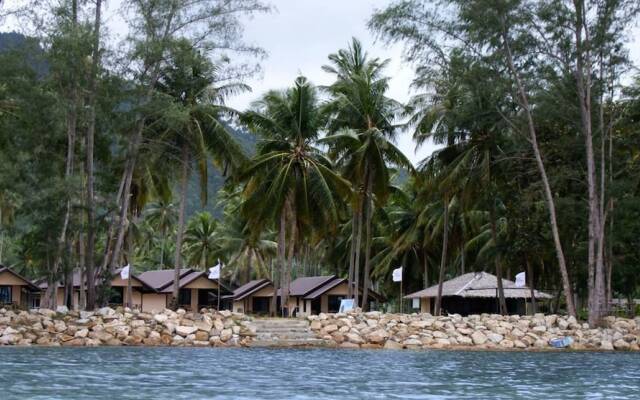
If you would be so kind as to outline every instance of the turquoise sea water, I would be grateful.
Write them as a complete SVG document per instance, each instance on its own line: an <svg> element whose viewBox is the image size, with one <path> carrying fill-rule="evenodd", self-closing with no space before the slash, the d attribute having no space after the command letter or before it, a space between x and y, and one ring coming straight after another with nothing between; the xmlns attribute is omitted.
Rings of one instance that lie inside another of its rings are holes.
<svg viewBox="0 0 640 400"><path fill-rule="evenodd" d="M551 352L547 353L431 351L427 352L343 350L162 348L6 348L0 348L0 399L315 399L377 399L396 398L419 399L568 399L599 398L640 399L640 354L624 353Z"/></svg>

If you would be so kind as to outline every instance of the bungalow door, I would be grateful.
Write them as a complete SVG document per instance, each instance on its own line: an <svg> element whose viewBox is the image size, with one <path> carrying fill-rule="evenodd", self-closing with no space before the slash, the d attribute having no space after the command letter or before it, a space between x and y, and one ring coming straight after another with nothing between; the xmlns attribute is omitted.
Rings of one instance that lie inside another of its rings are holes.
<svg viewBox="0 0 640 400"><path fill-rule="evenodd" d="M0 285L0 304L11 304L12 302L12 287L7 285Z"/></svg>

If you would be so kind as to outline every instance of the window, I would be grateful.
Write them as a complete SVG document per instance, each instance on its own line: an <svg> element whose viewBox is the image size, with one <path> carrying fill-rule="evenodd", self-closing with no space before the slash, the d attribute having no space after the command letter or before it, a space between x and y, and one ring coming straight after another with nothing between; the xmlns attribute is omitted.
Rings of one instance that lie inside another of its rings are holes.
<svg viewBox="0 0 640 400"><path fill-rule="evenodd" d="M8 304L12 302L12 290L11 286L0 286L0 303L4 303Z"/></svg>
<svg viewBox="0 0 640 400"><path fill-rule="evenodd" d="M179 290L178 303L180 305L191 305L191 289L181 289Z"/></svg>

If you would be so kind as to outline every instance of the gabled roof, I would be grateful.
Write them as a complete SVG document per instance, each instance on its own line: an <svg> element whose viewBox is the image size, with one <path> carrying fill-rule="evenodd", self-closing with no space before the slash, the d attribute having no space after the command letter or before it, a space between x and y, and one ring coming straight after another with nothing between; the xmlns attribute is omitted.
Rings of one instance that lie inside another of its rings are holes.
<svg viewBox="0 0 640 400"><path fill-rule="evenodd" d="M471 272L443 282L442 291L442 296L455 296L475 298L496 298L497 282L496 276L486 272ZM521 287L516 286L515 282L504 279L502 279L505 298L530 298L530 290L527 286ZM438 285L434 285L426 289L404 296L408 299L416 298L437 297ZM552 298L551 295L535 290L534 294L536 298Z"/></svg>
<svg viewBox="0 0 640 400"><path fill-rule="evenodd" d="M144 282L158 291L162 291L169 286L173 284L175 269L167 269L165 270L154 270L146 271L140 274L139 275L139 279ZM191 269L187 268L185 269L181 269L179 273L181 279L194 271Z"/></svg>
<svg viewBox="0 0 640 400"><path fill-rule="evenodd" d="M313 300L317 298L343 283L348 285L348 280L344 278L340 278L334 277L334 279L329 281L318 287L313 291L307 294L303 299L309 300ZM370 288L369 289L369 295L373 298L379 301L385 298ZM360 286L360 293L364 292L362 286Z"/></svg>
<svg viewBox="0 0 640 400"><path fill-rule="evenodd" d="M173 269L168 269L166 270L153 270L144 272L139 275L140 280L152 287L157 291L163 293L171 293L173 290L173 286L175 270ZM180 269L179 276L179 288L182 288L197 279L204 276L207 279L209 279L206 271L200 271L189 268ZM215 282L220 284L221 291L228 293L232 291L217 279L214 279Z"/></svg>
<svg viewBox="0 0 640 400"><path fill-rule="evenodd" d="M41 289L30 280L14 271L10 268L2 265L0 265L0 273L7 272L13 275L26 283L26 286L29 286L30 289L38 291Z"/></svg>
<svg viewBox="0 0 640 400"><path fill-rule="evenodd" d="M259 279L257 280L253 280L239 287L233 291L233 296L232 296L234 300L240 300L272 284L271 280L265 279Z"/></svg>
<svg viewBox="0 0 640 400"><path fill-rule="evenodd" d="M81 280L81 274L80 270L73 270L72 279L72 283L74 288L79 289ZM152 291L156 291L156 289L141 279L139 274L132 274L132 279L136 280L142 284L145 289ZM36 281L37 284L40 289L45 289L48 287L48 283L46 279L43 278ZM120 274L122 268L119 268L114 271L114 278ZM100 284L100 277L96 275L95 280L96 285ZM63 287L63 281L58 282L58 287Z"/></svg>
<svg viewBox="0 0 640 400"><path fill-rule="evenodd" d="M289 288L289 296L305 296L323 286L329 282L338 279L333 275L329 276L304 277L298 278L291 282Z"/></svg>

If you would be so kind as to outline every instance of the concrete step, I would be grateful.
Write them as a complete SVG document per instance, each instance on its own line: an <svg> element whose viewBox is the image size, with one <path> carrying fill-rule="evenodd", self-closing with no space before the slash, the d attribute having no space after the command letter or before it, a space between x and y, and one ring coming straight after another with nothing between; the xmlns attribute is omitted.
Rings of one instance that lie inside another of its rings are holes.
<svg viewBox="0 0 640 400"><path fill-rule="evenodd" d="M300 339L312 339L317 337L313 333L303 332L295 333L296 332L288 333L277 333L275 334L266 332L258 333L256 337L260 339Z"/></svg>
<svg viewBox="0 0 640 400"><path fill-rule="evenodd" d="M312 339L288 339L266 340L255 339L251 342L250 347L328 347L336 344L322 339L314 338Z"/></svg>

